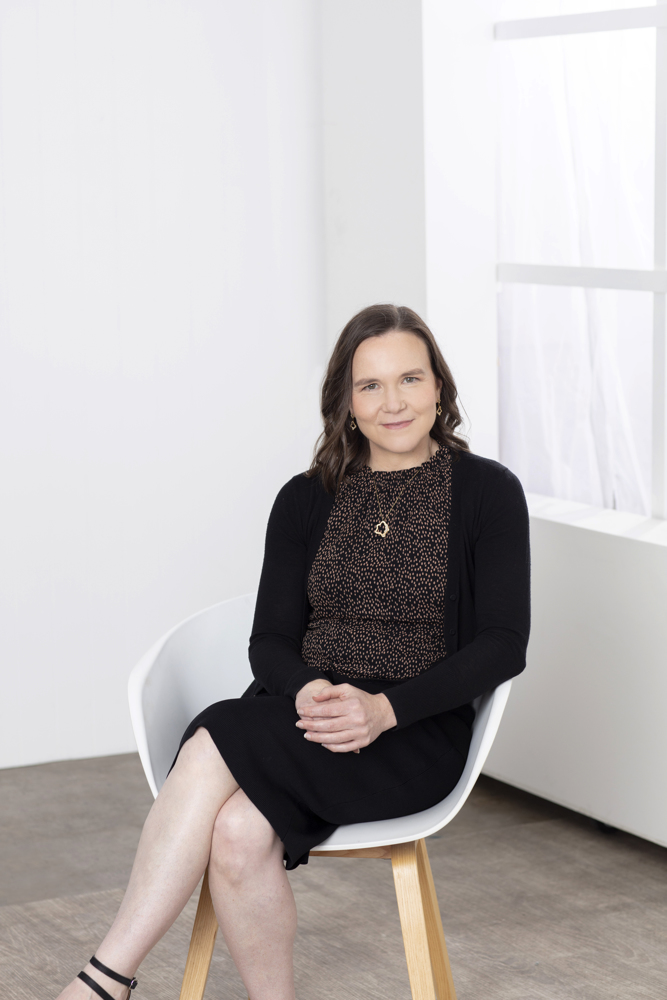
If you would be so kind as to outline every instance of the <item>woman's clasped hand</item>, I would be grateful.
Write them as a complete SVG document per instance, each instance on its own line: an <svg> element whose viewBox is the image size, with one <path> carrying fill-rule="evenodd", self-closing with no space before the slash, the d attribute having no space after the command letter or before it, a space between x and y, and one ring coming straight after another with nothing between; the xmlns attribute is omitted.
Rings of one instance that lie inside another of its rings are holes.
<svg viewBox="0 0 667 1000"><path fill-rule="evenodd" d="M372 695L347 683L334 685L322 678L306 684L297 694L295 705L300 718L296 726L304 731L305 739L321 744L333 752L357 752L371 743L383 732L397 725L397 721L391 703L383 693Z"/></svg>

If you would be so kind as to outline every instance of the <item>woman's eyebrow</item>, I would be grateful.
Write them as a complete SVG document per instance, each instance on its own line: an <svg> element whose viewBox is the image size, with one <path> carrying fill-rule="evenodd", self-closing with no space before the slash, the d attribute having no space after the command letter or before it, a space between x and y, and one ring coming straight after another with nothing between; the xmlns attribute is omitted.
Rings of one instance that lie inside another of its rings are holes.
<svg viewBox="0 0 667 1000"><path fill-rule="evenodd" d="M370 377L364 377L353 382L353 387L357 387L364 384L381 381L379 379ZM415 368L402 373L399 378L422 374L421 375L425 374L424 370L420 368Z"/></svg>

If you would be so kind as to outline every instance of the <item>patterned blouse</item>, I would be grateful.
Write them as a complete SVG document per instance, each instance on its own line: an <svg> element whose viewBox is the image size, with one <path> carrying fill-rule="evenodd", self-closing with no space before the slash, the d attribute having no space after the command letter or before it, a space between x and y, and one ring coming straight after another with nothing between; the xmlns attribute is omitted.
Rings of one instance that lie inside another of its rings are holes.
<svg viewBox="0 0 667 1000"><path fill-rule="evenodd" d="M445 656L444 601L447 575L448 537L451 503L451 452L442 446L428 461L416 468L390 472L372 472L368 466L345 480L339 491L308 579L308 597L313 610L302 645L302 658L310 666L323 671L332 670L351 679L403 680L416 676ZM375 528L384 518L391 528L384 538L375 532Z"/></svg>

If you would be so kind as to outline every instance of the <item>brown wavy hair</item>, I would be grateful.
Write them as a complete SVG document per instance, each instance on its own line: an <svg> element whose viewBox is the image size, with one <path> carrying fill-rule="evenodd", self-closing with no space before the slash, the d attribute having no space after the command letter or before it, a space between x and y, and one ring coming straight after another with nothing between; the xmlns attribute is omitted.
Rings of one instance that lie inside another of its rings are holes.
<svg viewBox="0 0 667 1000"><path fill-rule="evenodd" d="M407 331L417 336L426 344L433 373L442 384L440 396L443 413L437 417L429 435L439 444L456 452L469 451L468 443L454 432L462 422L457 403L457 392L454 380L431 331L421 318L408 307L389 304L377 304L361 310L344 327L333 350L323 382L321 393L321 407L324 429L316 444L313 462L306 475L312 477L319 475L326 490L331 493L336 492L344 478L357 472L368 463L370 449L368 441L358 430L351 431L349 417L352 393L352 366L354 354L361 343L370 337L379 336L393 330Z"/></svg>

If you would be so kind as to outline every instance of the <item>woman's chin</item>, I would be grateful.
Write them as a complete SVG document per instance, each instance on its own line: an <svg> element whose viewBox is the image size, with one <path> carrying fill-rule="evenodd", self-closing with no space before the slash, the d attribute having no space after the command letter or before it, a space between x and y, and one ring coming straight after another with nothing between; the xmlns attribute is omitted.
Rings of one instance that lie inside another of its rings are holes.
<svg viewBox="0 0 667 1000"><path fill-rule="evenodd" d="M385 432L377 436L377 440L369 439L372 446L395 455L416 455L423 451L431 455L431 442L430 435L415 435L411 427L404 431Z"/></svg>

